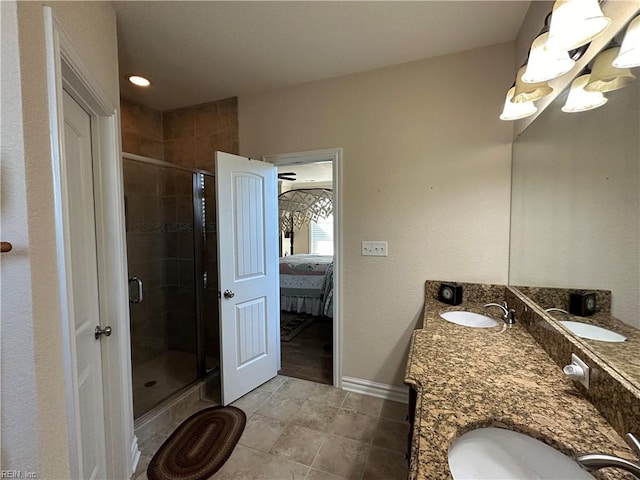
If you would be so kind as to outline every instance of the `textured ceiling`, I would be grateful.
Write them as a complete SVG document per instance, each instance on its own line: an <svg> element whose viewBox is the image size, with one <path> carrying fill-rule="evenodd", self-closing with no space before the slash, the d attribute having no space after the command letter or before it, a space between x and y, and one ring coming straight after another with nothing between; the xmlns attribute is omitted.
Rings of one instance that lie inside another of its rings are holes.
<svg viewBox="0 0 640 480"><path fill-rule="evenodd" d="M269 90L373 69L514 40L530 3L526 1L455 1L305 2L212 2L118 1L113 3L118 19L119 53L122 96L164 111L232 96ZM154 84L145 90L131 86L123 77L132 72L148 76Z"/></svg>
<svg viewBox="0 0 640 480"><path fill-rule="evenodd" d="M291 188L295 188L295 184L314 182L332 182L332 170L333 164L330 162L318 162L306 164L294 164L278 166L278 173L287 173L291 172L295 173L296 182L285 181L283 182Z"/></svg>

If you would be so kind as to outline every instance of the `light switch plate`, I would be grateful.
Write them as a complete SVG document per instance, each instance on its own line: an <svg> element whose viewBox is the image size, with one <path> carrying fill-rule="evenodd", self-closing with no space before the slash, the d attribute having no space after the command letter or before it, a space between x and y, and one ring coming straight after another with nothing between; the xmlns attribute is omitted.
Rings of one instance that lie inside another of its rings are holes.
<svg viewBox="0 0 640 480"><path fill-rule="evenodd" d="M361 256L382 256L384 257L388 256L388 242L384 241L362 241L362 247Z"/></svg>

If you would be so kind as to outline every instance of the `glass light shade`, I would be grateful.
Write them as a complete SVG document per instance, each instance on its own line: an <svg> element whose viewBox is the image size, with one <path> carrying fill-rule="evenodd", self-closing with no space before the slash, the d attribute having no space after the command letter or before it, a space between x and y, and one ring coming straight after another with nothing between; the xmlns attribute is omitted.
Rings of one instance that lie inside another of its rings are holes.
<svg viewBox="0 0 640 480"><path fill-rule="evenodd" d="M516 79L514 98L511 101L515 103L531 102L536 101L550 94L553 90L547 82L526 83L522 81L522 76L525 72L526 66L524 66L519 69Z"/></svg>
<svg viewBox="0 0 640 480"><path fill-rule="evenodd" d="M620 47L613 47L599 53L596 58L593 66L590 79L584 89L589 92L603 92L613 91L624 87L634 80L635 77L628 68L617 68L612 65L613 59L617 57Z"/></svg>
<svg viewBox="0 0 640 480"><path fill-rule="evenodd" d="M601 92L588 92L583 89L588 82L591 74L585 74L573 80L571 87L566 103L561 109L563 112L570 113L587 111L602 106L608 101Z"/></svg>
<svg viewBox="0 0 640 480"><path fill-rule="evenodd" d="M605 30L611 24L611 19L603 15L597 0L557 0L554 5L552 13L547 49L559 51L567 51L575 49L591 41Z"/></svg>
<svg viewBox="0 0 640 480"><path fill-rule="evenodd" d="M527 117L536 113L538 109L532 102L516 103L511 102L515 92L515 87L511 87L507 93L504 105L503 111L499 118L502 120L507 121L515 120Z"/></svg>
<svg viewBox="0 0 640 480"><path fill-rule="evenodd" d="M613 66L617 68L630 68L640 66L640 16L638 16L628 25L618 56L613 61Z"/></svg>
<svg viewBox="0 0 640 480"><path fill-rule="evenodd" d="M530 51L529 58L525 71L522 76L522 81L526 83L532 83L548 81L554 78L558 77L571 70L575 64L574 60L570 58L568 52L564 51L557 51L549 50L545 48L548 38L548 31L538 36L532 44Z"/></svg>

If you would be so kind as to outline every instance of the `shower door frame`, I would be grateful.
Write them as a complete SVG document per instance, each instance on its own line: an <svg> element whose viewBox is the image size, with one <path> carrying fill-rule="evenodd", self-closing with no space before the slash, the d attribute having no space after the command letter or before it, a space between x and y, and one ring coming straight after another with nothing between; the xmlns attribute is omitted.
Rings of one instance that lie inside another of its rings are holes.
<svg viewBox="0 0 640 480"><path fill-rule="evenodd" d="M197 233L204 230L205 226L202 219L202 210L201 197L195 194L199 188L199 181L198 176L201 174L215 178L215 174L207 170L190 168L164 161L131 153L123 152L121 157L124 159L164 168L180 170L191 173L192 177L193 223L194 233L193 237L194 245L195 301L195 307L196 319L195 323L196 331L196 380L183 387L176 392L171 393L168 398L183 390L194 383L204 378L215 370L207 371L206 366L206 353L204 331L202 298L204 285L201 273L202 260L203 244L202 239Z"/></svg>

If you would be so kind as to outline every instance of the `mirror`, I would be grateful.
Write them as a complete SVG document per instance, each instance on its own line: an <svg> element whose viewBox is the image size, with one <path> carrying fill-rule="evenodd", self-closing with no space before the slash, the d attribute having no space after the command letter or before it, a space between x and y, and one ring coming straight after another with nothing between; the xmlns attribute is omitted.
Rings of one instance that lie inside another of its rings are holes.
<svg viewBox="0 0 640 480"><path fill-rule="evenodd" d="M540 289L528 289L528 295L544 309L552 307L568 310L570 290L610 291L610 296L605 292L597 292L601 298L610 298L612 319L606 313L608 301L601 301L603 311L591 316L580 317L556 311L550 312L559 323L570 320L606 327L628 337L623 343L612 343L581 338L582 342L635 385L640 387L640 243L640 83L637 77L634 82L625 88L607 93L608 102L600 108L580 113L565 113L561 111L569 92L564 92L523 132L513 145L511 234L509 281L512 286L553 287L549 295L539 295ZM640 78L640 69L636 68L631 71Z"/></svg>

